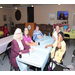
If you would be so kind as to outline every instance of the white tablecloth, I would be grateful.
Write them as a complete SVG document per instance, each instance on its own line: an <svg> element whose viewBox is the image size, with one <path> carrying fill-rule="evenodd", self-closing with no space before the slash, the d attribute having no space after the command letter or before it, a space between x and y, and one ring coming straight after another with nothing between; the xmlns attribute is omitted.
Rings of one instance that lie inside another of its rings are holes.
<svg viewBox="0 0 75 75"><path fill-rule="evenodd" d="M6 37L5 37L1 39L0 40L0 54L6 51L6 48L9 42L11 42L13 38L13 35L11 35Z"/></svg>

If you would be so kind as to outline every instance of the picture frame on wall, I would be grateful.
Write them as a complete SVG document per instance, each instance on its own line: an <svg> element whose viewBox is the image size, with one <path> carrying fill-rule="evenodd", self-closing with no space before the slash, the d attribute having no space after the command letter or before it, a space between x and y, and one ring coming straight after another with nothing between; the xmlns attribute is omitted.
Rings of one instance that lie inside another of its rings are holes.
<svg viewBox="0 0 75 75"><path fill-rule="evenodd" d="M3 21L7 21L6 15L3 15Z"/></svg>

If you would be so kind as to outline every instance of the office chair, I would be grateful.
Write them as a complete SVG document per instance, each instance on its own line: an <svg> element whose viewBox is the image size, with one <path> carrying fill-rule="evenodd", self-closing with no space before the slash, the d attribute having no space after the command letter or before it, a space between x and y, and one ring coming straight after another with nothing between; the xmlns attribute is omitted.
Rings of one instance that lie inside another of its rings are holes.
<svg viewBox="0 0 75 75"><path fill-rule="evenodd" d="M64 38L65 36L64 40L68 46L69 48L70 44L70 35L68 34L64 34Z"/></svg>

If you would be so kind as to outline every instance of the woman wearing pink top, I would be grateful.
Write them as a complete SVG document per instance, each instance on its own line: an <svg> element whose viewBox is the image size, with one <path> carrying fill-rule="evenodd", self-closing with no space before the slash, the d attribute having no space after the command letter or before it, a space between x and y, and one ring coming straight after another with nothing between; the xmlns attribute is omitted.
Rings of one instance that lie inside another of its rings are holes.
<svg viewBox="0 0 75 75"><path fill-rule="evenodd" d="M23 38L26 44L30 46L36 46L37 44L38 43L34 42L33 41L29 35L29 32L27 27L25 27L24 30L24 34Z"/></svg>

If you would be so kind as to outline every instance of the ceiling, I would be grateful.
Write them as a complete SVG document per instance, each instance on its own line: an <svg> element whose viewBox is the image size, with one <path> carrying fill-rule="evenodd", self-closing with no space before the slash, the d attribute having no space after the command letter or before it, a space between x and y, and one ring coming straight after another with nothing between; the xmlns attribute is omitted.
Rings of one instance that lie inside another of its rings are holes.
<svg viewBox="0 0 75 75"><path fill-rule="evenodd" d="M1 7L9 8L18 7L22 7L26 6L26 7L30 6L34 5L32 6L39 5L43 5L41 4L0 4Z"/></svg>

